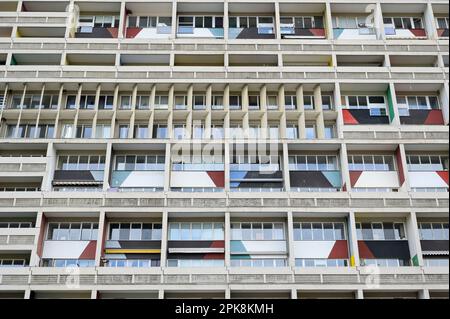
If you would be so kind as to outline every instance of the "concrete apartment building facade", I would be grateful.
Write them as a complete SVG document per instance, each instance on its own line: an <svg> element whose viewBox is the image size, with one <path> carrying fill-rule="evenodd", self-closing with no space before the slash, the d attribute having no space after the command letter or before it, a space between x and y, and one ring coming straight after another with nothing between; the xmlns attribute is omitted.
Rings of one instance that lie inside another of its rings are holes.
<svg viewBox="0 0 450 319"><path fill-rule="evenodd" d="M448 298L449 229L448 224L449 14L447 1L435 0L222 0L88 0L0 0L0 298L289 298L354 298Z"/></svg>

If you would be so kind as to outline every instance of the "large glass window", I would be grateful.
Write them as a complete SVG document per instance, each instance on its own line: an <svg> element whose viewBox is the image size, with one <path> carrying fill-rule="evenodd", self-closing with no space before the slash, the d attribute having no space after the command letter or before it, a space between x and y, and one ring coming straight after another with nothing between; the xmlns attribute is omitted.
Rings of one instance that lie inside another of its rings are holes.
<svg viewBox="0 0 450 319"><path fill-rule="evenodd" d="M200 241L205 240L209 241L218 240L224 240L224 223L216 222L170 222L169 225L169 240L173 240L175 241L179 240Z"/></svg>
<svg viewBox="0 0 450 319"><path fill-rule="evenodd" d="M98 239L98 223L85 222L81 223L57 223L51 222L48 226L48 233L47 238L48 240L63 241L89 241Z"/></svg>
<svg viewBox="0 0 450 319"><path fill-rule="evenodd" d="M345 230L345 224L342 222L313 222L315 223L307 222L295 222L294 225L294 241L327 241L344 240L346 239Z"/></svg>
<svg viewBox="0 0 450 319"><path fill-rule="evenodd" d="M162 232L162 224L156 223L134 223L111 223L109 226L109 240L144 241L157 240L161 240Z"/></svg>
<svg viewBox="0 0 450 319"><path fill-rule="evenodd" d="M358 240L406 240L406 235L404 225L403 223L391 222L375 222L371 223L356 223Z"/></svg>
<svg viewBox="0 0 450 319"><path fill-rule="evenodd" d="M232 240L239 240L252 241L261 240L268 241L281 240L285 240L285 229L283 223L232 223L231 228L231 234Z"/></svg>

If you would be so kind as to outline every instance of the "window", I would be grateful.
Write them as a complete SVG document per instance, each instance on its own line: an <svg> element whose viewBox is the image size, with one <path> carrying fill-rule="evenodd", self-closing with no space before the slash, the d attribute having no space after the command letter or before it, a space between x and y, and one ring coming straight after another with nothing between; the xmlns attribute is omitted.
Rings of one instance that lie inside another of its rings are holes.
<svg viewBox="0 0 450 319"><path fill-rule="evenodd" d="M325 241L346 240L345 229L345 224L342 222L315 222L313 223L304 222L300 223L294 223L294 241Z"/></svg>
<svg viewBox="0 0 450 319"><path fill-rule="evenodd" d="M72 170L70 171L82 170L103 171L105 163L105 156L93 155L75 155L63 156L63 155L58 157L58 170Z"/></svg>
<svg viewBox="0 0 450 319"><path fill-rule="evenodd" d="M202 95L194 95L194 109L201 110L206 108L206 96Z"/></svg>
<svg viewBox="0 0 450 319"><path fill-rule="evenodd" d="M187 96L181 95L177 95L179 96L175 96L175 109L178 110L183 110L187 108Z"/></svg>
<svg viewBox="0 0 450 319"><path fill-rule="evenodd" d="M304 109L307 110L314 110L314 97L312 96L306 95L303 97L304 105Z"/></svg>
<svg viewBox="0 0 450 319"><path fill-rule="evenodd" d="M356 223L358 240L405 240L406 236L404 227L404 223L388 222L375 222L371 223Z"/></svg>
<svg viewBox="0 0 450 319"><path fill-rule="evenodd" d="M297 139L299 138L298 127L297 125L293 124L287 125L286 128L286 137L289 139Z"/></svg>
<svg viewBox="0 0 450 319"><path fill-rule="evenodd" d="M449 167L449 156L443 156L437 155L433 156L423 155L407 155L406 158L408 166L408 171L448 171Z"/></svg>
<svg viewBox="0 0 450 319"><path fill-rule="evenodd" d="M159 124L155 124L153 127L153 138L161 139L165 139L168 138L168 130L167 125Z"/></svg>
<svg viewBox="0 0 450 319"><path fill-rule="evenodd" d="M323 17L319 16L298 16L294 17L280 17L281 25L281 34L294 34L296 29L312 29L310 28L322 29L324 28Z"/></svg>
<svg viewBox="0 0 450 319"><path fill-rule="evenodd" d="M263 258L243 259L239 259L237 255L237 257L233 257L231 260L231 267L242 267L255 268L268 267L273 268L286 267L287 263L288 262L284 259L278 258Z"/></svg>
<svg viewBox="0 0 450 319"><path fill-rule="evenodd" d="M249 109L254 110L259 110L260 108L260 99L259 95L250 95L249 98Z"/></svg>
<svg viewBox="0 0 450 319"><path fill-rule="evenodd" d="M297 100L296 95L285 95L285 109L288 110L295 110L297 107Z"/></svg>
<svg viewBox="0 0 450 319"><path fill-rule="evenodd" d="M156 95L155 98L155 108L158 109L167 109L168 107L168 96L166 95Z"/></svg>
<svg viewBox="0 0 450 319"><path fill-rule="evenodd" d="M149 138L148 131L148 125L135 125L134 128L134 134L135 138L140 139L144 139Z"/></svg>
<svg viewBox="0 0 450 319"><path fill-rule="evenodd" d="M315 155L293 155L289 157L289 170L308 171L334 171L339 170L338 160L337 156Z"/></svg>
<svg viewBox="0 0 450 319"><path fill-rule="evenodd" d="M308 124L305 126L306 132L306 139L315 139L317 137L316 134L316 128L314 124Z"/></svg>
<svg viewBox="0 0 450 319"><path fill-rule="evenodd" d="M323 95L322 98L322 109L325 110L331 110L332 108L332 97L328 95Z"/></svg>
<svg viewBox="0 0 450 319"><path fill-rule="evenodd" d="M231 223L231 240L240 240L255 241L259 240L264 241L270 241L285 240L285 232L283 223Z"/></svg>
<svg viewBox="0 0 450 319"><path fill-rule="evenodd" d="M85 268L86 267L94 267L95 265L95 260L88 260L82 259L84 260L70 259L43 259L42 262L42 266L45 267L56 267L60 268L75 267Z"/></svg>
<svg viewBox="0 0 450 319"><path fill-rule="evenodd" d="M143 110L147 110L150 109L150 96L146 95L138 95L136 98L136 105L137 109Z"/></svg>
<svg viewBox="0 0 450 319"><path fill-rule="evenodd" d="M98 239L98 224L89 222L77 223L55 223L51 222L48 226L48 232L47 239L57 241L89 241Z"/></svg>
<svg viewBox="0 0 450 319"><path fill-rule="evenodd" d="M296 259L295 262L296 267L304 268L315 267L315 268L320 267L347 267L348 265L348 260L344 259Z"/></svg>
<svg viewBox="0 0 450 319"><path fill-rule="evenodd" d="M181 140L187 137L186 134L186 129L184 124L175 124L173 127L173 137L176 139Z"/></svg>
<svg viewBox="0 0 450 319"><path fill-rule="evenodd" d="M76 107L76 102L77 96L75 95L68 95L66 101L66 109L75 109Z"/></svg>
<svg viewBox="0 0 450 319"><path fill-rule="evenodd" d="M240 96L236 95L231 95L229 98L230 108L233 109L240 109L241 107Z"/></svg>
<svg viewBox="0 0 450 319"><path fill-rule="evenodd" d="M109 226L109 240L142 241L161 240L162 236L162 225L158 223L110 223Z"/></svg>
<svg viewBox="0 0 450 319"><path fill-rule="evenodd" d="M115 157L115 171L149 171L158 170L156 171L164 170L165 156L163 155L119 155Z"/></svg>
<svg viewBox="0 0 450 319"><path fill-rule="evenodd" d="M129 130L129 125L121 124L123 125L119 125L119 138L122 139L128 138Z"/></svg>
<svg viewBox="0 0 450 319"><path fill-rule="evenodd" d="M333 125L325 125L324 131L325 135L325 139L331 139L335 138L335 126Z"/></svg>
<svg viewBox="0 0 450 319"><path fill-rule="evenodd" d="M386 267L398 267L409 266L409 261L400 259L361 259L361 265L364 266Z"/></svg>
<svg viewBox="0 0 450 319"><path fill-rule="evenodd" d="M121 96L120 99L120 109L131 109L132 107L132 97L129 95L125 95L127 96Z"/></svg>
<svg viewBox="0 0 450 319"><path fill-rule="evenodd" d="M448 17L439 17L441 18L436 18L437 26L438 29L449 29L450 22Z"/></svg>
<svg viewBox="0 0 450 319"><path fill-rule="evenodd" d="M421 222L420 224L419 222L419 227L420 239L423 240L449 240L449 223L433 222Z"/></svg>
<svg viewBox="0 0 450 319"><path fill-rule="evenodd" d="M99 109L106 109L110 110L113 109L114 100L114 96L105 95L101 95L99 98L99 106L98 104Z"/></svg>
<svg viewBox="0 0 450 319"><path fill-rule="evenodd" d="M343 101L346 107L350 109L369 109L371 113L371 116L386 116L386 101L384 96L343 96Z"/></svg>
<svg viewBox="0 0 450 319"><path fill-rule="evenodd" d="M168 262L168 267L189 268L212 268L217 267L215 268L220 268L224 267L224 260L208 259L169 259Z"/></svg>
<svg viewBox="0 0 450 319"><path fill-rule="evenodd" d="M409 112L403 113L405 109L414 110L421 110L440 109L439 98L436 96L397 96L397 103L401 113L400 115L409 116Z"/></svg>
<svg viewBox="0 0 450 319"><path fill-rule="evenodd" d="M160 260L158 259L107 259L106 263L105 264L106 267L112 267L116 268L121 267L144 268L153 267L160 267Z"/></svg>
<svg viewBox="0 0 450 319"><path fill-rule="evenodd" d="M385 17L383 20L385 25L389 26L388 27L393 25L396 29L423 29L423 25L422 18L418 17Z"/></svg>
<svg viewBox="0 0 450 319"><path fill-rule="evenodd" d="M179 223L169 223L169 240L175 240L173 241L182 240L196 241L211 240L224 240L224 224L215 222L183 222Z"/></svg>
<svg viewBox="0 0 450 319"><path fill-rule="evenodd" d="M333 28L336 29L369 29L369 25L366 24L367 16L333 16L332 18ZM370 29L370 33L374 32L375 31Z"/></svg>
<svg viewBox="0 0 450 319"><path fill-rule="evenodd" d="M212 109L218 110L219 109L223 109L224 105L223 100L223 96L221 95L214 95L212 99Z"/></svg>
<svg viewBox="0 0 450 319"><path fill-rule="evenodd" d="M93 109L95 108L95 104L96 96L94 95L82 95L80 98L79 108L82 109Z"/></svg>
<svg viewBox="0 0 450 319"><path fill-rule="evenodd" d="M172 21L171 17L167 17L145 16L129 16L128 19L128 27L152 28L161 27L167 27L172 25L171 21Z"/></svg>
<svg viewBox="0 0 450 319"><path fill-rule="evenodd" d="M84 125L77 125L76 130L76 138L91 138L92 136L92 126L83 124Z"/></svg>
<svg viewBox="0 0 450 319"><path fill-rule="evenodd" d="M394 161L394 157L390 155L376 155L378 156L370 155L349 155L348 158L349 170L352 171L395 171L396 169Z"/></svg>
<svg viewBox="0 0 450 319"><path fill-rule="evenodd" d="M33 223L31 222L4 222L0 221L0 228L4 228L2 229L9 228L29 228L33 227Z"/></svg>
<svg viewBox="0 0 450 319"><path fill-rule="evenodd" d="M106 124L100 124L96 126L96 138L111 138L111 126Z"/></svg>
<svg viewBox="0 0 450 319"><path fill-rule="evenodd" d="M229 24L230 28L257 28L259 34L274 34L274 17L250 17L242 16L240 17L229 17Z"/></svg>

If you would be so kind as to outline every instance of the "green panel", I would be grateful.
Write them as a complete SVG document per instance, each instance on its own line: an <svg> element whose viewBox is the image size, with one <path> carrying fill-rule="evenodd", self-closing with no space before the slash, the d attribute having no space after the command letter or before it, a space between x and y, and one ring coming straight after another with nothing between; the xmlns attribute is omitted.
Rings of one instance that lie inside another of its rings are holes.
<svg viewBox="0 0 450 319"><path fill-rule="evenodd" d="M393 99L392 94L390 87L389 85L388 87L387 94L388 102L389 114L389 118L391 123L394 121L395 115Z"/></svg>
<svg viewBox="0 0 450 319"><path fill-rule="evenodd" d="M419 260L417 255L416 255L412 258L412 262L413 266L419 266Z"/></svg>

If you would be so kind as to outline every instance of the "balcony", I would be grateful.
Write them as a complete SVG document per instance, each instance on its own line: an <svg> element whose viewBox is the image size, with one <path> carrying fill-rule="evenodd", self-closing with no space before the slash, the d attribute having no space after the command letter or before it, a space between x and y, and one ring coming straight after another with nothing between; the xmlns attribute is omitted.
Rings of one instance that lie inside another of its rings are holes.
<svg viewBox="0 0 450 319"><path fill-rule="evenodd" d="M0 157L0 176L4 177L9 176L43 176L46 170L47 161L47 157Z"/></svg>
<svg viewBox="0 0 450 319"><path fill-rule="evenodd" d="M447 192L449 187L448 157L437 155L422 155L408 154L407 157L408 171L410 187L416 191L436 191Z"/></svg>
<svg viewBox="0 0 450 319"><path fill-rule="evenodd" d="M276 39L275 12L274 5L270 3L231 3L229 6L229 39Z"/></svg>
<svg viewBox="0 0 450 319"><path fill-rule="evenodd" d="M284 39L326 39L326 34L324 19L325 5L322 4L280 3L280 27L281 37Z"/></svg>
<svg viewBox="0 0 450 319"><path fill-rule="evenodd" d="M120 21L120 3L111 3L79 2L74 3L79 9L79 19L74 30L71 30L71 37L78 38L106 38L104 39L118 38L118 33ZM102 14L97 14L97 12L101 12Z"/></svg>
<svg viewBox="0 0 450 319"><path fill-rule="evenodd" d="M128 39L154 39L161 40L170 39L172 36L172 8L171 4L165 3L126 3L126 10L128 13L126 20L125 37Z"/></svg>
<svg viewBox="0 0 450 319"><path fill-rule="evenodd" d="M224 30L223 3L181 3L178 4L177 38L193 38L216 39L224 39Z"/></svg>
<svg viewBox="0 0 450 319"><path fill-rule="evenodd" d="M336 40L376 40L378 37L373 16L368 13L366 4L356 4L354 3L350 4L332 3L331 8L333 32L333 38Z"/></svg>
<svg viewBox="0 0 450 319"><path fill-rule="evenodd" d="M37 228L0 228L0 251L10 251L25 250L29 251L33 250L35 243L35 238L37 235Z"/></svg>

